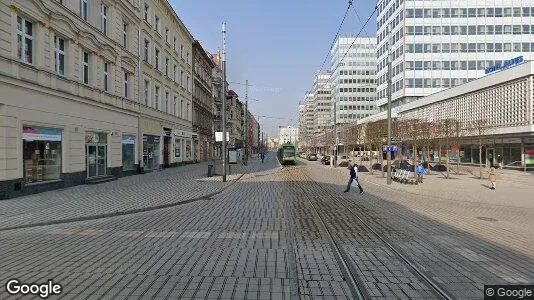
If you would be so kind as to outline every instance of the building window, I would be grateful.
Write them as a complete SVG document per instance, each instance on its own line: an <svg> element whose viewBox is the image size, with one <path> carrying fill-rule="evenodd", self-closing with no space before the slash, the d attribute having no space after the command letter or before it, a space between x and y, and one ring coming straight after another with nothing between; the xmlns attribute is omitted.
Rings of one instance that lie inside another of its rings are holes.
<svg viewBox="0 0 534 300"><path fill-rule="evenodd" d="M168 76L169 60L169 59L167 56L165 59L165 75Z"/></svg>
<svg viewBox="0 0 534 300"><path fill-rule="evenodd" d="M190 91L189 78L191 77L187 76L186 79L186 86L188 93Z"/></svg>
<svg viewBox="0 0 534 300"><path fill-rule="evenodd" d="M33 63L33 23L17 15L17 55L19 59L27 63Z"/></svg>
<svg viewBox="0 0 534 300"><path fill-rule="evenodd" d="M191 120L190 115L190 105L191 104L187 103L187 110L186 112L187 116L187 120Z"/></svg>
<svg viewBox="0 0 534 300"><path fill-rule="evenodd" d="M182 60L184 58L183 54L184 50L184 48L182 44L180 47L181 50L180 53Z"/></svg>
<svg viewBox="0 0 534 300"><path fill-rule="evenodd" d="M177 51L176 50L176 43L177 39L178 38L174 37L173 42L173 50Z"/></svg>
<svg viewBox="0 0 534 300"><path fill-rule="evenodd" d="M146 2L144 5L144 20L148 22L149 20L148 21L149 11L149 6Z"/></svg>
<svg viewBox="0 0 534 300"><path fill-rule="evenodd" d="M168 43L170 43L169 34L169 30L166 26L165 31L165 41Z"/></svg>
<svg viewBox="0 0 534 300"><path fill-rule="evenodd" d="M150 97L149 93L150 87L150 83L149 81L145 79L144 82L144 99L145 105L149 106L149 101Z"/></svg>
<svg viewBox="0 0 534 300"><path fill-rule="evenodd" d="M175 62L173 69L173 81L176 82L177 66L177 65Z"/></svg>
<svg viewBox="0 0 534 300"><path fill-rule="evenodd" d="M165 93L165 112L168 113L169 113L169 93L167 90Z"/></svg>
<svg viewBox="0 0 534 300"><path fill-rule="evenodd" d="M89 20L88 19L88 5L87 0L80 0L80 17L85 21Z"/></svg>
<svg viewBox="0 0 534 300"><path fill-rule="evenodd" d="M155 48L155 67L158 71L159 69L159 49Z"/></svg>
<svg viewBox="0 0 534 300"><path fill-rule="evenodd" d="M127 41L128 29L128 24L124 23L123 24L123 45L126 49L127 48L127 44L128 40Z"/></svg>
<svg viewBox="0 0 534 300"><path fill-rule="evenodd" d="M123 135L122 138L122 170L125 171L130 171L135 170L135 143L136 137L133 135Z"/></svg>
<svg viewBox="0 0 534 300"><path fill-rule="evenodd" d="M54 36L55 58L55 71L56 73L61 75L65 75L65 43L64 39L57 36Z"/></svg>
<svg viewBox="0 0 534 300"><path fill-rule="evenodd" d="M183 115L184 110L183 107L184 109L184 104L183 102L185 101L181 100L180 103L180 116L183 120L184 116L184 113Z"/></svg>
<svg viewBox="0 0 534 300"><path fill-rule="evenodd" d="M107 19L108 7L103 4L101 6L101 29L104 35L107 35Z"/></svg>
<svg viewBox="0 0 534 300"><path fill-rule="evenodd" d="M178 116L177 105L177 97L175 94L174 98L173 107L173 114L177 116Z"/></svg>
<svg viewBox="0 0 534 300"><path fill-rule="evenodd" d="M160 90L159 86L155 86L155 108L159 110L160 109L159 98L159 94Z"/></svg>
<svg viewBox="0 0 534 300"><path fill-rule="evenodd" d="M158 16L156 14L155 17L155 29L159 34L160 30L160 20Z"/></svg>
<svg viewBox="0 0 534 300"><path fill-rule="evenodd" d="M184 72L182 69L180 77L180 86L183 87Z"/></svg>
<svg viewBox="0 0 534 300"><path fill-rule="evenodd" d="M61 156L62 152L61 147L62 135L62 131L59 129L29 126L23 126L23 159L24 179L26 183L37 182L60 179L61 169Z"/></svg>
<svg viewBox="0 0 534 300"><path fill-rule="evenodd" d="M148 63L149 63L149 56L150 42L149 40L145 38L144 41L144 61Z"/></svg>
<svg viewBox="0 0 534 300"><path fill-rule="evenodd" d="M124 71L124 97L127 98L129 97L128 90L129 89L128 82L129 76L128 72Z"/></svg>
<svg viewBox="0 0 534 300"><path fill-rule="evenodd" d="M109 80L109 64L108 62L104 62L104 66L103 64L104 70L104 90L107 91L108 91L109 87L108 88Z"/></svg>
<svg viewBox="0 0 534 300"><path fill-rule="evenodd" d="M82 75L83 83L85 84L89 84L89 53L84 51L83 52L83 60L82 64L83 66Z"/></svg>

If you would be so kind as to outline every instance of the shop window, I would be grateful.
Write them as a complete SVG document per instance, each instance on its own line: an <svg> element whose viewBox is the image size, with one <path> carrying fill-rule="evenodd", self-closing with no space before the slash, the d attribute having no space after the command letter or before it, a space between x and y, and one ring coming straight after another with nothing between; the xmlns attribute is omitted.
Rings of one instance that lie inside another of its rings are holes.
<svg viewBox="0 0 534 300"><path fill-rule="evenodd" d="M61 145L62 133L60 129L47 128L30 126L23 126L23 160L24 176L25 182L29 183L60 179L61 169Z"/></svg>
<svg viewBox="0 0 534 300"><path fill-rule="evenodd" d="M122 167L123 171L128 171L135 170L135 136L131 135L123 135L122 138Z"/></svg>

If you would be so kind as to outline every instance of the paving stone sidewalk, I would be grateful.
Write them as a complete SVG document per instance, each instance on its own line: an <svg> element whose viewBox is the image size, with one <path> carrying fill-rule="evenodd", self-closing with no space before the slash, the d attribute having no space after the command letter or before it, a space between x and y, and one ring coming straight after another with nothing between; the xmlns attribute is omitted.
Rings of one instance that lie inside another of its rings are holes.
<svg viewBox="0 0 534 300"><path fill-rule="evenodd" d="M454 227L479 235L491 241L521 252L534 258L534 237L531 232L531 228L534 228L534 205L532 199L534 187L519 189L509 183L504 182L498 183L498 190L491 190L484 186L487 182L465 176L454 179L445 179L440 175L427 175L423 184L415 185L406 185L395 182L390 185L386 185L386 178L381 177L380 172L373 175L365 172L361 174L360 179L364 188L371 193L391 202L399 204L411 210ZM346 181L348 169L344 168L333 168L323 167L336 175L337 184L342 184Z"/></svg>
<svg viewBox="0 0 534 300"><path fill-rule="evenodd" d="M261 161L252 159L248 166L238 165L232 165L232 174L227 176L227 183L222 182L222 176L207 178L207 165L214 162L208 162L166 169L141 175L137 175L120 178L115 181L94 185L84 185L6 200L0 201L0 229L66 220L73 220L121 213L126 211L150 209L154 207L177 204L181 202L200 198L218 193L233 183L245 173L251 173L276 168L276 162L272 154L263 165ZM220 162L215 162L215 169L222 170Z"/></svg>
<svg viewBox="0 0 534 300"><path fill-rule="evenodd" d="M443 202L438 205L431 205L437 203L432 198L403 193L372 185L362 177L362 183L367 192L360 196L357 192L342 194L347 175L332 168L318 168L313 165L306 164L314 179L319 181L324 187L332 192L341 195L345 204L363 220L384 236L407 257L456 297L461 298L481 298L483 284L526 284L534 282L534 256L532 236L524 236L517 233L522 221L516 221L514 228L504 222L478 219L475 217L487 209L488 204L478 204L478 208L473 207L467 211L465 207L457 207L457 202ZM353 236L355 243L362 242L361 237ZM500 213L503 209L502 205L496 212ZM463 214L452 213L462 210Z"/></svg>
<svg viewBox="0 0 534 300"><path fill-rule="evenodd" d="M294 251L289 246L286 224L288 216L284 208L283 191L277 174L268 170L277 167L277 162L273 159L260 166L252 162L251 167L262 172L261 176L252 176L242 179L211 198L163 209L121 216L78 222L4 231L0 231L0 299L9 299L5 289L5 283L10 278L16 278L26 283L41 283L51 279L63 286L64 291L59 297L54 296L47 299L271 299L296 299L291 297L295 266L290 264L289 255ZM154 180L153 185L167 187L164 180Z"/></svg>

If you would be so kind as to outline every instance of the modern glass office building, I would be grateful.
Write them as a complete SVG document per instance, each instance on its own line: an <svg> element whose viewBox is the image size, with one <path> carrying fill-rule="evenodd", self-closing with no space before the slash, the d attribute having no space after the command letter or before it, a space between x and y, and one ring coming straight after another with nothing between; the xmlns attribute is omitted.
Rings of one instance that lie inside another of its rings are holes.
<svg viewBox="0 0 534 300"><path fill-rule="evenodd" d="M337 39L331 51L332 62L331 71L332 105L335 105L332 111L335 115L336 124L351 123L373 114L377 112L375 103L376 101L376 43L374 37L360 37L342 36Z"/></svg>
<svg viewBox="0 0 534 300"><path fill-rule="evenodd" d="M388 41L391 40L392 74L392 107L397 106L451 87L457 86L485 75L485 68L521 56L526 60L531 60L534 56L534 2L530 0L479 0L475 1L455 0L380 0L377 15L377 49L376 54L378 61L376 69L378 82L377 95L377 105L380 111L387 110L387 79Z"/></svg>

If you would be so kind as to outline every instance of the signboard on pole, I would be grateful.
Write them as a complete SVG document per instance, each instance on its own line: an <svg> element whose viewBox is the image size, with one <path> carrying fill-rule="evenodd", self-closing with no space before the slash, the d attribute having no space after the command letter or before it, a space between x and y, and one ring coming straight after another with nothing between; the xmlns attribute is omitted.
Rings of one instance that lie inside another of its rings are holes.
<svg viewBox="0 0 534 300"><path fill-rule="evenodd" d="M398 147L395 145L384 145L383 150L385 152L396 152L398 151Z"/></svg>
<svg viewBox="0 0 534 300"><path fill-rule="evenodd" d="M401 143L402 141L403 140L399 137L391 137L391 142L394 143Z"/></svg>
<svg viewBox="0 0 534 300"><path fill-rule="evenodd" d="M223 140L223 132L215 132L215 138L216 142L222 142ZM226 132L226 141L229 142L229 132Z"/></svg>

